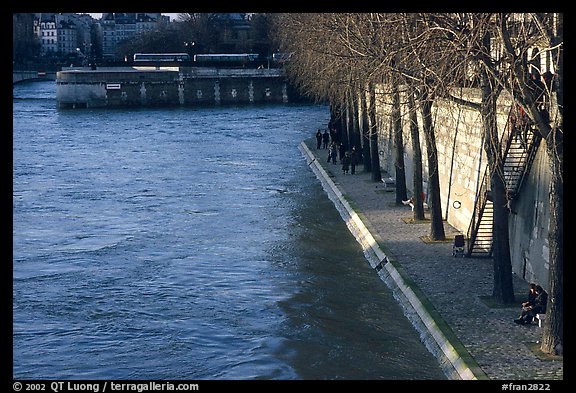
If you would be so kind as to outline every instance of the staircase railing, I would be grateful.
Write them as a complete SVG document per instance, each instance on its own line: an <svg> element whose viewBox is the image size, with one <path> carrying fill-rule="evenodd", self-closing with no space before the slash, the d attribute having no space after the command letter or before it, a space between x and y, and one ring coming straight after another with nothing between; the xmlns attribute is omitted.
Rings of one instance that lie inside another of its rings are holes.
<svg viewBox="0 0 576 393"><path fill-rule="evenodd" d="M517 197L534 160L541 138L540 134L533 130L534 126L529 123L527 118L522 117L522 113L518 106L513 106L510 111L501 141L504 174L507 196L509 203ZM468 240L467 257L474 255L491 257L492 253L492 215L485 213L493 208L490 196L490 181L489 168L487 165L477 195L471 220L467 233ZM480 234L483 242L478 242Z"/></svg>
<svg viewBox="0 0 576 393"><path fill-rule="evenodd" d="M478 192L471 221L467 232L468 246L466 256L470 257L474 253L479 251L477 247L477 237L482 223L482 219L489 199L490 188L489 173L488 168L484 172ZM486 250L487 256L490 254L490 250Z"/></svg>

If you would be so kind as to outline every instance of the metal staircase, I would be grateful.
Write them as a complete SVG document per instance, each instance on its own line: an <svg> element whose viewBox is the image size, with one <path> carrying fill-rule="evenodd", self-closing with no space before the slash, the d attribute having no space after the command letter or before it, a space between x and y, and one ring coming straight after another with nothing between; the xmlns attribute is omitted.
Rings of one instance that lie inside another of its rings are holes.
<svg viewBox="0 0 576 393"><path fill-rule="evenodd" d="M492 253L492 238L493 216L493 203L490 198L490 182L488 169L483 176L480 188L479 188L472 218L467 232L468 244L468 248L465 255L468 257L490 257Z"/></svg>
<svg viewBox="0 0 576 393"><path fill-rule="evenodd" d="M508 138L507 145L505 149L504 173L508 197L509 200L514 200L518 195L531 167L541 140L540 134L534 130L534 125L526 125L520 128L515 127Z"/></svg>
<svg viewBox="0 0 576 393"><path fill-rule="evenodd" d="M519 107L513 107L510 112L501 145L503 149L502 156L504 160L503 168L508 200L510 204L518 195L532 164L541 140L540 134L534 130L534 126L529 123L526 118L520 117ZM493 221L493 203L491 197L489 168L487 167L483 176L477 195L472 218L467 232L468 244L466 256L471 257L492 257Z"/></svg>

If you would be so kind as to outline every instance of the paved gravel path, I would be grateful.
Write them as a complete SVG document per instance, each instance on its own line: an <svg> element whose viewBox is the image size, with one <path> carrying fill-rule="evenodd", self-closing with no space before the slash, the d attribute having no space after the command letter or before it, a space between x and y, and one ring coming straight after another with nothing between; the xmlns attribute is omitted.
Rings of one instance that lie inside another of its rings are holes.
<svg viewBox="0 0 576 393"><path fill-rule="evenodd" d="M543 360L532 349L541 338L542 330L535 324L528 326L519 326L513 322L521 307L491 308L478 296L492 294L492 260L476 258L453 258L452 253L452 241L431 243L420 239L430 234L430 225L425 223L407 223L412 216L410 206L395 206L395 193L385 191L384 184L372 182L369 173L364 173L362 165L357 168L355 175L344 175L339 164L327 163L327 150L317 150L311 138L305 143L340 191L350 203L379 244L383 246L387 255L393 257L438 312L488 378L499 380L563 380L563 359ZM527 289L527 283L516 276L514 283L519 304ZM445 230L448 238L459 232L445 222Z"/></svg>

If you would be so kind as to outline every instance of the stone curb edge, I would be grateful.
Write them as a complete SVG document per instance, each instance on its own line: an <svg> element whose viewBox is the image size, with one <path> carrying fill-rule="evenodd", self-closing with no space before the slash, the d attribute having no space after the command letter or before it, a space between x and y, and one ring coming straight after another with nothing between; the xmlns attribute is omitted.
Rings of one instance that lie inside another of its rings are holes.
<svg viewBox="0 0 576 393"><path fill-rule="evenodd" d="M409 284L410 280L400 267L395 267L395 263L384 253L369 230L321 165L305 143L301 142L299 149L305 157L309 166L321 182L323 187L329 198L334 204L351 232L360 244L368 261L385 283L393 290L395 298L403 306L406 316L420 333L421 337L428 349L439 361L447 376L451 379L474 380L488 378L437 312L430 312L431 304L414 284ZM450 331L445 334L444 330Z"/></svg>

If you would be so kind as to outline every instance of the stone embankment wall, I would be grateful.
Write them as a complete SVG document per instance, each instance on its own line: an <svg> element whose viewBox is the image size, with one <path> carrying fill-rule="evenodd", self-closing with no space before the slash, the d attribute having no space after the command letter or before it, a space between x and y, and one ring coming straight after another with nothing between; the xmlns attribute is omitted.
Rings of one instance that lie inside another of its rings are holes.
<svg viewBox="0 0 576 393"><path fill-rule="evenodd" d="M438 361L447 378L455 380L460 379L468 380L488 378L444 321L419 288L413 284L412 280L401 265L392 257L387 255L363 220L361 212L357 212L351 205L348 198L333 180L333 176L326 171L315 155L303 141L298 147L306 158L309 166L316 175L329 198L334 204L350 231L361 246L365 256L370 265L382 280L392 291L393 295L404 311L405 315L419 333L422 341L426 347Z"/></svg>
<svg viewBox="0 0 576 393"><path fill-rule="evenodd" d="M13 84L16 84L29 81L56 80L56 72L50 72L31 70L27 70L21 71L13 70Z"/></svg>
<svg viewBox="0 0 576 393"><path fill-rule="evenodd" d="M443 217L450 224L466 235L472 216L477 193L486 169L487 162L481 127L480 112L449 101L436 99L432 111L438 154L441 196ZM536 282L546 288L548 283L548 240L550 171L545 150L545 141L542 141L527 179L513 205L509 229L511 244L511 254L514 273L530 282ZM381 167L391 176L395 177L395 151L393 145L393 130L390 124L391 95L380 89L377 95L377 119L379 127L379 147ZM410 121L406 95L401 93L401 105L406 181L409 191L413 188L413 180L414 154L410 137ZM505 128L512 102L508 96L502 93L497 105L498 119L498 129L501 134ZM428 177L425 136L422 130L422 116L418 110L418 124L420 128L420 143L423 159L424 182ZM480 97L478 89L468 89L462 92L462 97L479 103ZM424 188L425 196L428 197L428 185L425 181Z"/></svg>
<svg viewBox="0 0 576 393"><path fill-rule="evenodd" d="M84 68L59 71L57 77L57 100L59 108L124 107L181 106L235 104L285 103L298 98L289 86L282 69L203 69L188 67L163 67L159 69L152 67L115 67L92 70Z"/></svg>

